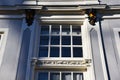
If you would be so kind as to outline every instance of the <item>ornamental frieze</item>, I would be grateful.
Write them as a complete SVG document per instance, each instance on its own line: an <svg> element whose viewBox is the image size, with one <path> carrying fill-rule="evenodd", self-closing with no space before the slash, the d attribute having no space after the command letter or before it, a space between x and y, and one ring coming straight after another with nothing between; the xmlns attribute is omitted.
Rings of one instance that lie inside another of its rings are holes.
<svg viewBox="0 0 120 80"><path fill-rule="evenodd" d="M49 60L51 59L47 60L33 59L33 63L38 66L90 66L91 60L92 59L88 59L76 60L61 60L63 59L59 60Z"/></svg>

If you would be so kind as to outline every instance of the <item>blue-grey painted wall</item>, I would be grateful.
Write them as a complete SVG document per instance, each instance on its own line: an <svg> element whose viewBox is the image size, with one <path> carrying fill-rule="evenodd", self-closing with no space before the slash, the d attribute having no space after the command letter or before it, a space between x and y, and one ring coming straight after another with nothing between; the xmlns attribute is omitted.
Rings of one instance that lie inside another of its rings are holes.
<svg viewBox="0 0 120 80"><path fill-rule="evenodd" d="M103 37L104 49L106 51L104 51L106 58L106 59L108 66L108 71L110 76L110 80L119 80L120 78L119 74L120 75L119 69L120 65L119 67L118 62L120 62L120 61L117 61L118 53L115 52L115 50L114 46L116 46L114 41L114 37L113 28L116 28L114 27L119 28L120 26L119 27L120 23L120 19L103 19L105 20L101 21L101 28L102 32L101 32Z"/></svg>
<svg viewBox="0 0 120 80"><path fill-rule="evenodd" d="M20 46L19 45L20 37L21 33L22 19L0 19L0 28L7 28L9 29L8 34L7 41L4 54L3 57L2 64L0 68L0 80L15 80L17 70L19 53Z"/></svg>
<svg viewBox="0 0 120 80"><path fill-rule="evenodd" d="M98 34L97 30L93 29L90 31L91 44L92 50L92 59L93 57L92 61L93 59L94 72L95 76L95 80L104 80L103 68L102 67L101 56L100 49L99 45Z"/></svg>

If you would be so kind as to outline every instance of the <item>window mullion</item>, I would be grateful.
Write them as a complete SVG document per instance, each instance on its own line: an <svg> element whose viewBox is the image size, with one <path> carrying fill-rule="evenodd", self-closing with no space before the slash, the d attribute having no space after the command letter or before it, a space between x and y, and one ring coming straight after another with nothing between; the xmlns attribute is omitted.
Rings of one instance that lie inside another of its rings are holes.
<svg viewBox="0 0 120 80"><path fill-rule="evenodd" d="M73 80L73 72L71 72L71 80Z"/></svg>
<svg viewBox="0 0 120 80"><path fill-rule="evenodd" d="M60 80L62 80L62 73L60 71Z"/></svg>
<svg viewBox="0 0 120 80"><path fill-rule="evenodd" d="M73 57L73 45L72 34L72 25L70 25L70 30L71 42L71 57Z"/></svg>
<svg viewBox="0 0 120 80"><path fill-rule="evenodd" d="M62 52L62 25L60 25L60 59L62 55L61 56Z"/></svg>
<svg viewBox="0 0 120 80"><path fill-rule="evenodd" d="M48 72L48 80L50 80L50 72Z"/></svg>
<svg viewBox="0 0 120 80"><path fill-rule="evenodd" d="M49 25L49 39L48 50L48 57L50 57L50 49L51 45L50 47L51 43L50 45L51 41L51 25Z"/></svg>

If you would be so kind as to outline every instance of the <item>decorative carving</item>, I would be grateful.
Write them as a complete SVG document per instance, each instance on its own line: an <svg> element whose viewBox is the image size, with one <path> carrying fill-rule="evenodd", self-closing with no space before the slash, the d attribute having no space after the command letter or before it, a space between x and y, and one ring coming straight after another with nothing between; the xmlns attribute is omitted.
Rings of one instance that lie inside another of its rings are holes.
<svg viewBox="0 0 120 80"><path fill-rule="evenodd" d="M30 9L26 9L25 11L26 17L25 17L27 25L29 26L32 25L33 21L34 21L35 11L36 10Z"/></svg>
<svg viewBox="0 0 120 80"><path fill-rule="evenodd" d="M34 61L32 62L36 63L37 66L87 66L85 67L90 66L91 60L91 59L75 60L42 60L36 59L38 60L33 59Z"/></svg>

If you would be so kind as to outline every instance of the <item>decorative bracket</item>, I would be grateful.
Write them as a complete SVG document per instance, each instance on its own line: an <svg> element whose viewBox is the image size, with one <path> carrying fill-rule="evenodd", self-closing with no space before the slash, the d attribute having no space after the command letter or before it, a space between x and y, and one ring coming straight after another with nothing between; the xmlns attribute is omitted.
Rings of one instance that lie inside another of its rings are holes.
<svg viewBox="0 0 120 80"><path fill-rule="evenodd" d="M96 10L94 9L90 9L89 11L88 9L86 13L88 14L89 23L94 26L96 21L96 17L97 19L96 14Z"/></svg>
<svg viewBox="0 0 120 80"><path fill-rule="evenodd" d="M25 15L26 22L28 26L32 25L33 21L34 21L35 11L34 9L27 9L26 8L25 13L26 17Z"/></svg>

